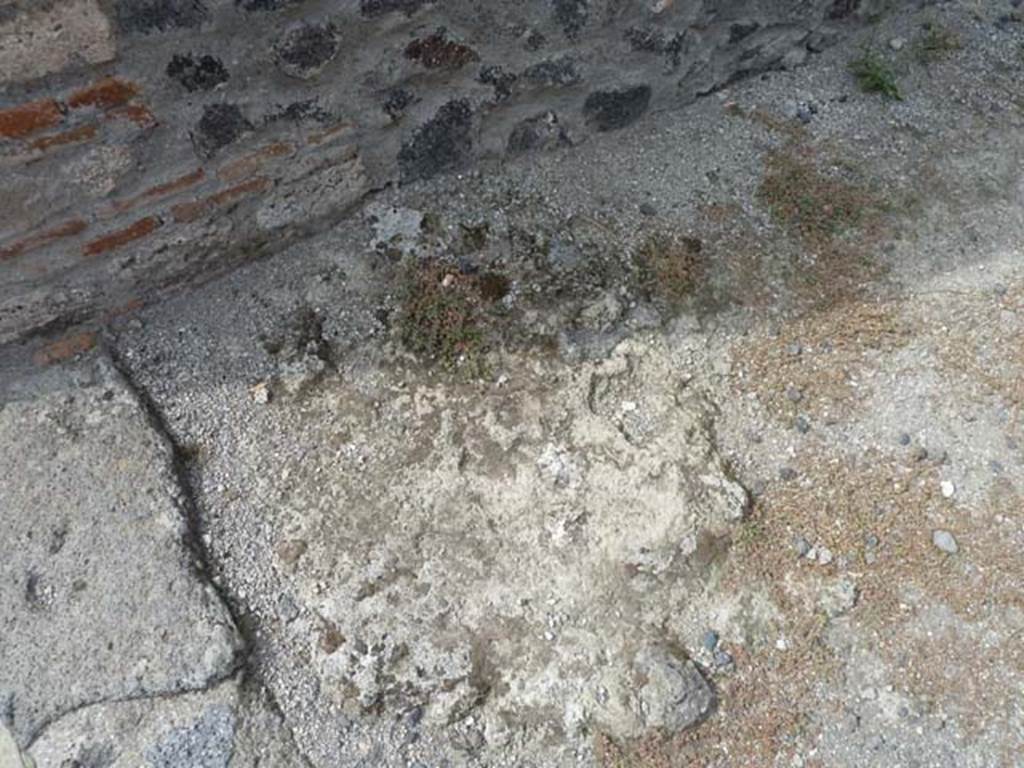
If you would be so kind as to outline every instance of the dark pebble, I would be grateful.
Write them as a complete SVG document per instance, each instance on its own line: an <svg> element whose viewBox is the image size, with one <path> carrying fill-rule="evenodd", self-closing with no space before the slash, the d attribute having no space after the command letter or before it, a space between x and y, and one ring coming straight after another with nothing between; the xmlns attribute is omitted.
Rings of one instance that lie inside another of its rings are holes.
<svg viewBox="0 0 1024 768"><path fill-rule="evenodd" d="M423 717L424 711L421 706L415 706L407 712L404 719L408 728L416 728L420 723Z"/></svg>
<svg viewBox="0 0 1024 768"><path fill-rule="evenodd" d="M907 433L901 433L899 436L899 444L903 446L908 446L911 442L911 436Z"/></svg>
<svg viewBox="0 0 1024 768"><path fill-rule="evenodd" d="M597 91L588 95L583 106L583 116L588 125L599 132L603 132L621 129L634 122L648 109L652 91L649 85L638 85L615 90Z"/></svg>
<svg viewBox="0 0 1024 768"><path fill-rule="evenodd" d="M648 203L642 203L639 207L640 213L646 216L653 216L657 215L657 210L652 204Z"/></svg>
<svg viewBox="0 0 1024 768"><path fill-rule="evenodd" d="M704 649L710 652L715 650L719 641L719 636L717 632L709 629L703 634L702 641L702 645Z"/></svg>
<svg viewBox="0 0 1024 768"><path fill-rule="evenodd" d="M800 434L805 434L809 432L811 428L810 422L806 417L801 415L796 418L795 423L795 427Z"/></svg>
<svg viewBox="0 0 1024 768"><path fill-rule="evenodd" d="M779 470L779 476L781 480L788 482L796 479L798 473L793 469L788 467L784 467Z"/></svg>

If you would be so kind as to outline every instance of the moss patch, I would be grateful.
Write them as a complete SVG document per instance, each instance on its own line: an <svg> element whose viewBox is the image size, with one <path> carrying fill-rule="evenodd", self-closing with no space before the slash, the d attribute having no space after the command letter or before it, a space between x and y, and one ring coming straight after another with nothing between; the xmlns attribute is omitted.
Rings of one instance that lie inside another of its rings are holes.
<svg viewBox="0 0 1024 768"><path fill-rule="evenodd" d="M416 354L451 369L458 368L474 373L483 373L483 357L490 345L494 328L494 314L490 308L507 293L510 287L508 278L498 273L466 274L454 266L437 261L422 263L411 262L402 265L399 277L398 335L405 347Z"/></svg>
<svg viewBox="0 0 1024 768"><path fill-rule="evenodd" d="M642 288L663 309L678 312L698 290L704 274L703 243L697 238L676 236L656 232L647 236L636 251L635 257Z"/></svg>

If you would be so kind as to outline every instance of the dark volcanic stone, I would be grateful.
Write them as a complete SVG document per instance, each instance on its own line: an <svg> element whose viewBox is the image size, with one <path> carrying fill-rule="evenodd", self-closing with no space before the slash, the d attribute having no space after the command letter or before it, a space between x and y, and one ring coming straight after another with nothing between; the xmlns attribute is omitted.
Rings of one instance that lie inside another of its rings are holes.
<svg viewBox="0 0 1024 768"><path fill-rule="evenodd" d="M213 104L205 107L203 115L191 136L195 150L201 157L211 158L222 148L234 142L244 134L252 130L253 126L245 117L238 106L233 104Z"/></svg>
<svg viewBox="0 0 1024 768"><path fill-rule="evenodd" d="M331 118L331 114L321 106L316 98L302 101L294 102L285 106L279 106L277 112L265 117L266 122L284 121L296 123L310 121L325 122Z"/></svg>
<svg viewBox="0 0 1024 768"><path fill-rule="evenodd" d="M738 22L731 25L729 29L729 43L733 44L737 43L750 36L760 28L760 23L752 21L742 23Z"/></svg>
<svg viewBox="0 0 1024 768"><path fill-rule="evenodd" d="M439 109L433 118L418 128L411 140L403 145L398 155L398 160L403 182L429 178L441 173L455 170L466 165L472 157L472 111L467 99L449 101Z"/></svg>
<svg viewBox="0 0 1024 768"><path fill-rule="evenodd" d="M382 106L384 111L390 116L393 121L397 121L404 113L407 108L419 100L412 91L400 87L396 87L385 92L385 100Z"/></svg>
<svg viewBox="0 0 1024 768"><path fill-rule="evenodd" d="M285 74L306 80L316 75L337 55L339 48L335 27L330 24L317 24L301 23L287 30L275 46L278 66Z"/></svg>
<svg viewBox="0 0 1024 768"><path fill-rule="evenodd" d="M525 41L524 46L528 51L537 51L545 45L547 41L543 34L535 30L530 32Z"/></svg>
<svg viewBox="0 0 1024 768"><path fill-rule="evenodd" d="M657 29L632 27L625 31L625 39L634 51L665 54L669 71L680 65L683 46L684 33L680 32L668 37Z"/></svg>
<svg viewBox="0 0 1024 768"><path fill-rule="evenodd" d="M632 27L627 29L624 36L632 49L636 51L655 52L659 53L663 51L665 46L665 38L662 32L654 29L643 29Z"/></svg>
<svg viewBox="0 0 1024 768"><path fill-rule="evenodd" d="M583 114L588 125L599 131L608 131L622 128L636 121L648 108L651 96L651 89L646 84L615 90L591 92L584 103Z"/></svg>
<svg viewBox="0 0 1024 768"><path fill-rule="evenodd" d="M441 29L431 35L411 41L405 49L405 56L420 63L426 68L431 69L444 67L452 69L458 69L468 63L480 60L478 54L470 47L447 39L445 31Z"/></svg>
<svg viewBox="0 0 1024 768"><path fill-rule="evenodd" d="M360 10L363 16L370 18L375 18L389 13L400 12L410 15L429 2L429 0L360 0Z"/></svg>
<svg viewBox="0 0 1024 768"><path fill-rule="evenodd" d="M183 55L175 54L165 70L167 75L178 82L190 92L199 90L206 91L210 90L229 79L228 73L221 60L211 55L203 55L197 58L190 55Z"/></svg>
<svg viewBox="0 0 1024 768"><path fill-rule="evenodd" d="M256 11L275 11L286 7L300 4L303 0L235 0L235 5L249 12Z"/></svg>
<svg viewBox="0 0 1024 768"><path fill-rule="evenodd" d="M516 74L507 71L499 65L489 65L482 68L478 76L478 80L482 83L492 85L494 89L496 101L503 101L509 98L512 93L512 87L518 78Z"/></svg>
<svg viewBox="0 0 1024 768"><path fill-rule="evenodd" d="M116 21L123 32L137 32L145 34L176 28L195 28L209 19L209 11L202 0L119 0L115 7Z"/></svg>
<svg viewBox="0 0 1024 768"><path fill-rule="evenodd" d="M835 0L828 12L828 18L833 20L845 18L855 13L860 8L860 0Z"/></svg>
<svg viewBox="0 0 1024 768"><path fill-rule="evenodd" d="M523 77L530 82L538 85L551 86L569 86L579 82L581 77L574 60L568 56L563 56L556 59L549 59L528 67L523 73Z"/></svg>
<svg viewBox="0 0 1024 768"><path fill-rule="evenodd" d="M587 21L589 14L588 0L552 0L555 20L562 29L566 37L570 39L576 39Z"/></svg>
<svg viewBox="0 0 1024 768"><path fill-rule="evenodd" d="M564 128L560 125L556 114L552 112L546 112L519 122L513 129L507 143L507 149L510 154L520 154L530 151L570 145L571 141Z"/></svg>

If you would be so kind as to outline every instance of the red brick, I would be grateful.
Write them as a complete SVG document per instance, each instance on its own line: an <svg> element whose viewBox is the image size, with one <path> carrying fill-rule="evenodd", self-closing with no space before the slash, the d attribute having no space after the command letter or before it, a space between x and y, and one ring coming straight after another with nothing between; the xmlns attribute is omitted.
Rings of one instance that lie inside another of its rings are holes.
<svg viewBox="0 0 1024 768"><path fill-rule="evenodd" d="M67 360L91 349L97 344L97 334L91 330L70 335L46 345L34 353L33 360L38 365L49 365Z"/></svg>
<svg viewBox="0 0 1024 768"><path fill-rule="evenodd" d="M20 139L42 130L54 127L60 122L63 116L60 107L55 100L42 100L0 111L0 138Z"/></svg>
<svg viewBox="0 0 1024 768"><path fill-rule="evenodd" d="M88 243L83 248L83 254L88 257L96 256L121 247L127 244L147 236L163 225L159 218L151 216L142 219L125 228L111 233Z"/></svg>
<svg viewBox="0 0 1024 768"><path fill-rule="evenodd" d="M248 196L268 189L273 185L268 177L258 177L229 188L202 199L173 206L171 211L177 223L188 223L194 221L217 208L235 202Z"/></svg>
<svg viewBox="0 0 1024 768"><path fill-rule="evenodd" d="M195 221L210 209L208 199L202 199L174 205L170 210L176 223L189 223Z"/></svg>
<svg viewBox="0 0 1024 768"><path fill-rule="evenodd" d="M89 140L95 137L99 126L92 124L87 124L60 133L42 137L33 141L31 145L34 149L43 150L56 146L62 146L67 144L76 143Z"/></svg>
<svg viewBox="0 0 1024 768"><path fill-rule="evenodd" d="M296 151L293 144L282 142L277 142L266 146L249 155L227 163L218 172L218 178L226 182L233 182L250 176L257 172L270 159L292 155Z"/></svg>
<svg viewBox="0 0 1024 768"><path fill-rule="evenodd" d="M30 236L5 248L0 248L0 261L10 260L28 252L44 246L56 240L66 237L70 237L81 233L88 227L87 223L79 218L62 223L50 229Z"/></svg>
<svg viewBox="0 0 1024 768"><path fill-rule="evenodd" d="M132 104L111 110L108 114L114 118L128 120L143 128L147 128L155 126L159 123L156 118L147 106L142 104Z"/></svg>
<svg viewBox="0 0 1024 768"><path fill-rule="evenodd" d="M111 205L115 211L122 212L148 201L160 199L195 185L205 178L205 171L202 167L168 182L154 186L134 197L120 201L116 201Z"/></svg>
<svg viewBox="0 0 1024 768"><path fill-rule="evenodd" d="M84 107L95 107L106 110L126 104L138 94L139 88L133 83L127 82L118 78L111 77L100 81L71 95L66 102L73 109Z"/></svg>

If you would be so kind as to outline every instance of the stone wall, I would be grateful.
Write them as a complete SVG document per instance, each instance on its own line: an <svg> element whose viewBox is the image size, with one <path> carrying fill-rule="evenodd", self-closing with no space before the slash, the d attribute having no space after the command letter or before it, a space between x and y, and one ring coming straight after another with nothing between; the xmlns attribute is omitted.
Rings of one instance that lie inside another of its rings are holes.
<svg viewBox="0 0 1024 768"><path fill-rule="evenodd" d="M0 0L0 340L130 309L171 287L216 273L335 222L374 188L455 171L481 159L546 151L582 142L589 133L623 129L649 110L682 106L749 73L797 65L835 39L847 17L860 13L858 0L163 0Z"/></svg>

